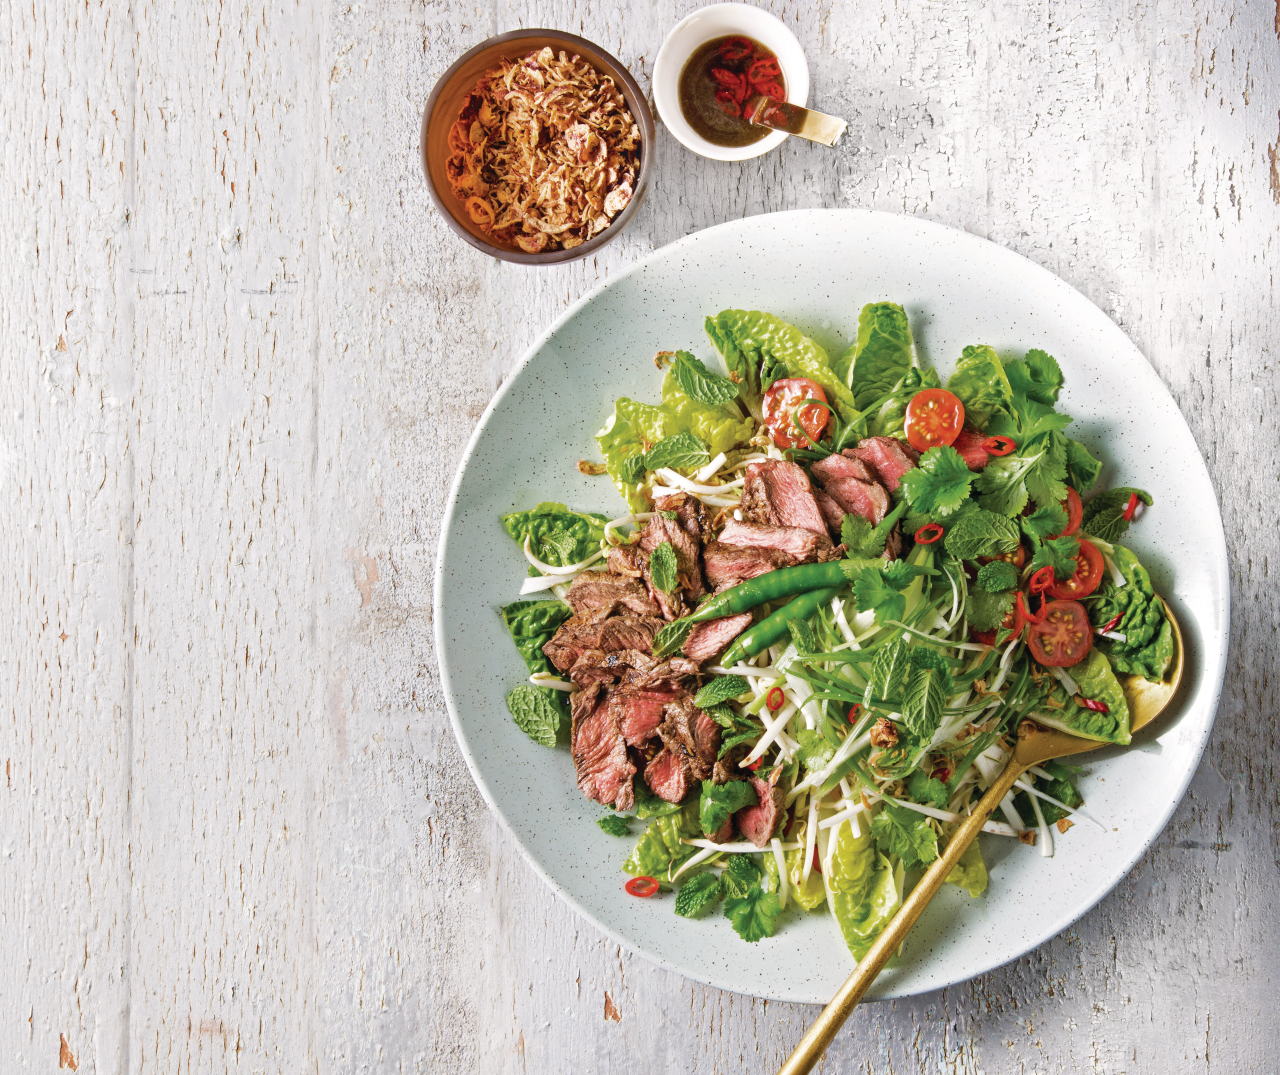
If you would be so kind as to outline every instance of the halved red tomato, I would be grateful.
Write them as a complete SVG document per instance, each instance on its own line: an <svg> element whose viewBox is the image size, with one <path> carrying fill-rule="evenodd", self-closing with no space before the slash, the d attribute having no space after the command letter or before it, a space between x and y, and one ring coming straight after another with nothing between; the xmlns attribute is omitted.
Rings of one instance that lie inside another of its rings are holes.
<svg viewBox="0 0 1280 1075"><path fill-rule="evenodd" d="M816 443L821 437L830 418L827 407L812 405L804 406L804 400L817 400L827 404L826 392L814 381L807 378L785 378L774 382L764 394L762 405L764 420L773 441L780 448L808 447L808 443L792 421L793 413L807 436Z"/></svg>
<svg viewBox="0 0 1280 1075"><path fill-rule="evenodd" d="M1027 555L1025 547L1020 543L1014 552L982 557L978 557L977 564L984 565L999 559L1011 564L1020 572L1026 561Z"/></svg>
<svg viewBox="0 0 1280 1075"><path fill-rule="evenodd" d="M915 394L908 404L905 413L905 432L908 442L919 451L926 451L930 448L953 445L963 427L965 411L963 404L957 396L943 389L926 389Z"/></svg>
<svg viewBox="0 0 1280 1075"><path fill-rule="evenodd" d="M1059 534L1049 535L1054 538L1074 534L1080 525L1083 517L1083 505L1080 497L1074 489L1068 486L1066 499L1060 502L1060 506L1066 510L1068 517L1067 527Z"/></svg>
<svg viewBox="0 0 1280 1075"><path fill-rule="evenodd" d="M1070 667L1080 662L1091 650L1093 643L1093 631L1083 606L1076 601L1049 601L1042 622L1030 624L1027 643L1032 655L1040 664L1051 667Z"/></svg>
<svg viewBox="0 0 1280 1075"><path fill-rule="evenodd" d="M1080 547L1077 559L1077 569L1071 578L1063 581L1055 581L1045 589L1050 597L1067 600L1077 600L1087 596L1095 591L1101 583L1105 570L1104 559L1099 549L1086 539L1081 538L1079 542Z"/></svg>
<svg viewBox="0 0 1280 1075"><path fill-rule="evenodd" d="M995 644L1001 630L1007 630L1011 632L1010 638L1019 635L1026 623L1023 613L1021 603L1015 599L1014 604L1004 618L999 629L985 632L970 630L970 635L972 639L980 644L989 646Z"/></svg>

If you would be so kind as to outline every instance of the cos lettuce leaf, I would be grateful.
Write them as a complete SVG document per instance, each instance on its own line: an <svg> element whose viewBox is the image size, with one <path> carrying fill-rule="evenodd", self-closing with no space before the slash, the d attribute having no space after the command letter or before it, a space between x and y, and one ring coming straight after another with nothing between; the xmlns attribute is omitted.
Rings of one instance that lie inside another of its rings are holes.
<svg viewBox="0 0 1280 1075"><path fill-rule="evenodd" d="M812 911L825 903L825 890L821 873L817 870L811 870L808 881L803 881L805 828L808 821L799 821L794 828L791 837L801 843L802 847L784 853L784 862L787 870L788 884L788 902L794 902L807 911ZM765 854L764 859L765 868L776 887L777 881L777 867L771 854Z"/></svg>
<svg viewBox="0 0 1280 1075"><path fill-rule="evenodd" d="M1102 713L1079 706L1056 679L1046 676L1039 683L1041 698L1032 715L1036 722L1065 731L1079 737L1124 745L1130 742L1128 706L1122 688L1105 654L1095 647L1083 662L1068 670L1079 687L1081 696L1106 704L1108 712Z"/></svg>
<svg viewBox="0 0 1280 1075"><path fill-rule="evenodd" d="M540 559L555 566L565 566L580 562L599 550L604 537L604 526L609 517L592 513L573 512L561 503L545 502L530 511L510 513L502 517L501 522L508 534L521 546L528 536L533 554ZM530 575L540 573L531 567Z"/></svg>
<svg viewBox="0 0 1280 1075"><path fill-rule="evenodd" d="M1108 576L1095 594L1096 602L1090 609L1090 619L1096 624L1104 624L1119 615L1119 621L1112 631L1126 635L1126 642L1098 639L1099 647L1105 650L1118 671L1139 675L1153 681L1162 681L1175 653L1173 632L1147 571L1131 551L1120 545L1108 545L1106 550L1128 584L1117 588Z"/></svg>
<svg viewBox="0 0 1280 1075"><path fill-rule="evenodd" d="M832 891L833 910L845 941L857 961L863 958L901 904L903 869L900 865L895 869L884 855L877 851L874 840L869 831L857 837L846 820L838 827L828 865L827 879Z"/></svg>
<svg viewBox="0 0 1280 1075"><path fill-rule="evenodd" d="M959 861L946 877L944 882L954 884L968 891L971 897L978 898L985 890L988 883L988 874L981 853L978 840L976 838L961 856Z"/></svg>
<svg viewBox="0 0 1280 1075"><path fill-rule="evenodd" d="M1014 393L1003 365L993 349L987 345L965 346L956 369L948 381L947 389L959 398L964 405L966 419L980 429L985 429L996 410L1012 410Z"/></svg>
<svg viewBox="0 0 1280 1075"><path fill-rule="evenodd" d="M913 365L913 341L907 317L901 305L889 302L868 303L861 311L856 341L832 365L834 374L852 391L856 408L862 410L895 389Z"/></svg>
<svg viewBox="0 0 1280 1075"><path fill-rule="evenodd" d="M710 339L720 352L730 373L736 380L754 410L758 410L760 397L772 380L785 376L806 377L818 383L824 390L830 403L843 418L847 419L856 408L852 392L835 373L825 350L795 327L773 315L757 311L727 310L706 319L705 328Z"/></svg>
<svg viewBox="0 0 1280 1075"><path fill-rule="evenodd" d="M563 602L558 600L542 601L520 601L503 607L499 612L531 674L554 672L554 668L542 651L542 647L551 639L562 624L573 614L573 610Z"/></svg>
<svg viewBox="0 0 1280 1075"><path fill-rule="evenodd" d="M682 838L702 836L698 826L698 805L696 799L676 813L654 818L638 839L635 847L621 868L634 876L650 876L665 882L669 882L671 871L696 852L698 848L681 843Z"/></svg>

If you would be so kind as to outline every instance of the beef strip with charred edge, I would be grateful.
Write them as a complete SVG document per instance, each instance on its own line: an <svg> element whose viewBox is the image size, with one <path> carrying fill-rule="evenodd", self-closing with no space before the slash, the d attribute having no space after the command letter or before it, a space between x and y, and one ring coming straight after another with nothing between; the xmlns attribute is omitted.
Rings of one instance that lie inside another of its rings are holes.
<svg viewBox="0 0 1280 1075"><path fill-rule="evenodd" d="M872 478L867 466L861 459L847 454L829 456L812 464L811 471L823 490L844 512L860 515L874 525L879 523L889 510L890 498L884 486Z"/></svg>
<svg viewBox="0 0 1280 1075"><path fill-rule="evenodd" d="M767 847L785 813L784 808L785 795L782 790L769 781L756 776L749 776L749 781L758 796L758 805L741 808L734 816L739 830L744 837L759 848ZM775 779L780 771L775 769Z"/></svg>
<svg viewBox="0 0 1280 1075"><path fill-rule="evenodd" d="M683 645L682 652L693 661L702 662L718 655L736 638L752 624L754 618L752 612L748 611L740 614L708 621L695 626Z"/></svg>
<svg viewBox="0 0 1280 1075"><path fill-rule="evenodd" d="M673 690L647 690L626 686L619 686L610 693L610 705L616 711L623 736L629 746L642 746L656 735L658 727L663 719L664 709L673 702L688 695L689 691Z"/></svg>
<svg viewBox="0 0 1280 1075"><path fill-rule="evenodd" d="M778 568L796 565L800 561L789 552L781 549L719 542L714 540L703 549L704 567L707 579L714 591L718 592Z"/></svg>
<svg viewBox="0 0 1280 1075"><path fill-rule="evenodd" d="M855 456L870 467L876 479L891 493L898 489L902 475L917 465L920 454L905 441L883 436L863 438L854 451Z"/></svg>
<svg viewBox="0 0 1280 1075"><path fill-rule="evenodd" d="M745 520L779 526L796 526L829 537L827 527L813 494L810 481L803 468L793 463L772 459L748 464L740 509Z"/></svg>
<svg viewBox="0 0 1280 1075"><path fill-rule="evenodd" d="M667 707L664 720L658 729L658 733L667 748L687 758L693 776L699 780L711 777L721 742L721 728L711 717L693 704L691 697L675 701Z"/></svg>
<svg viewBox="0 0 1280 1075"><path fill-rule="evenodd" d="M804 528L747 521L728 520L718 539L720 544L734 545L779 550L792 556L797 563L824 562L839 558L840 554L827 536Z"/></svg>
<svg viewBox="0 0 1280 1075"><path fill-rule="evenodd" d="M585 571L574 580L564 599L580 614L591 609L606 608L610 614L616 611L625 610L641 616L655 617L660 615L659 607L649 595L644 585L637 579L608 572Z"/></svg>
<svg viewBox="0 0 1280 1075"><path fill-rule="evenodd" d="M626 649L636 649L646 653L651 650L652 640L663 624L663 619L626 613L610 615L610 609L596 608L573 616L562 625L552 639L543 646L543 652L558 670L569 670L585 651L594 649L607 652Z"/></svg>
<svg viewBox="0 0 1280 1075"><path fill-rule="evenodd" d="M579 788L590 798L620 810L631 810L634 805L634 777L636 769L629 759L618 716L612 709L608 692L599 683L573 695L571 701L571 748Z"/></svg>
<svg viewBox="0 0 1280 1075"><path fill-rule="evenodd" d="M688 761L683 755L664 746L647 765L644 770L644 781L656 795L667 802L680 803L696 785Z"/></svg>

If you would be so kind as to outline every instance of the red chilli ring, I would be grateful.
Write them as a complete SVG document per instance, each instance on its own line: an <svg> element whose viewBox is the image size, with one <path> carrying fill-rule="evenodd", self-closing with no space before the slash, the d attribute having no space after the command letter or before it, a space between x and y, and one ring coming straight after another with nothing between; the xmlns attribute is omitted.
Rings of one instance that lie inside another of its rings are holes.
<svg viewBox="0 0 1280 1075"><path fill-rule="evenodd" d="M767 692L765 701L768 708L771 712L778 712L785 704L785 695L780 686L774 686Z"/></svg>
<svg viewBox="0 0 1280 1075"><path fill-rule="evenodd" d="M1055 582L1054 567L1046 565L1034 573L1029 580L1028 589L1033 594L1041 594Z"/></svg>
<svg viewBox="0 0 1280 1075"><path fill-rule="evenodd" d="M1011 438L1003 436L995 436L987 439L983 444L983 448L988 454L998 456L1005 456L1016 450L1017 445Z"/></svg>
<svg viewBox="0 0 1280 1075"><path fill-rule="evenodd" d="M641 898L649 898L659 891L659 883L655 878L648 876L638 876L633 878L625 884L625 891L630 895Z"/></svg>
<svg viewBox="0 0 1280 1075"><path fill-rule="evenodd" d="M935 522L931 522L917 530L914 536L915 543L925 545L935 543L942 538L945 532L944 528L939 524Z"/></svg>

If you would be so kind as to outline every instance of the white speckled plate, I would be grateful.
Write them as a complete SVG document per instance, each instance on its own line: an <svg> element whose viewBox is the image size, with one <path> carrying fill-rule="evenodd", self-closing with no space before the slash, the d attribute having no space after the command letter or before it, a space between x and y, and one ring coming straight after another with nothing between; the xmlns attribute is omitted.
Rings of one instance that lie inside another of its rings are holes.
<svg viewBox="0 0 1280 1075"><path fill-rule="evenodd" d="M525 563L498 523L499 515L549 499L618 516L625 510L606 478L581 477L574 462L598 456L593 439L618 395L657 401L660 381L651 359L656 350L683 348L716 361L702 328L704 316L729 307L765 309L792 322L836 353L852 338L864 302L889 299L906 306L922 359L948 374L964 344L985 343L1012 357L1038 346L1057 356L1067 380L1059 407L1077 420L1071 430L1105 461L1104 482L1147 488L1156 500L1128 538L1180 618L1188 646L1188 668L1179 704L1124 751L1108 749L1084 756L1083 794L1106 831L1082 822L1060 839L1052 859L1005 837L981 836L991 876L988 892L977 900L948 885L916 926L899 964L882 974L871 996L909 996L968 979L1025 954L1084 915L1123 878L1163 828L1188 785L1209 735L1224 675L1228 630L1228 564L1216 498L1196 444L1169 393L1131 341L1088 300L1044 269L985 240L923 220L869 212L808 210L760 216L712 228L671 244L584 298L536 343L484 412L455 478L443 529L433 608L443 684L458 741L477 784L536 870L573 907L619 943L664 966L720 988L789 1001L825 1003L853 966L830 916L788 910L776 935L753 946L740 940L721 916L690 922L674 915L671 895L641 901L625 894L619 867L631 843L605 834L592 822L607 811L577 791L569 751L536 746L510 721L502 699L526 674L498 616L498 607L516 599Z"/></svg>

